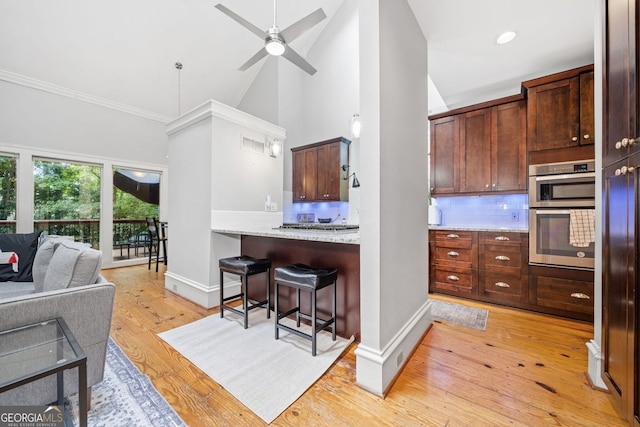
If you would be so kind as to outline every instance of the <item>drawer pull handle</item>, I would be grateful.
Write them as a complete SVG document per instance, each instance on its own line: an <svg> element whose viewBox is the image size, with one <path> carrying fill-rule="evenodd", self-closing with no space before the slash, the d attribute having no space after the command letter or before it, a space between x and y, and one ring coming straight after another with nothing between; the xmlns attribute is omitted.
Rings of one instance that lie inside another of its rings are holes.
<svg viewBox="0 0 640 427"><path fill-rule="evenodd" d="M494 284L496 285L494 286L504 288L508 288L511 286L507 283L503 282L498 282Z"/></svg>
<svg viewBox="0 0 640 427"><path fill-rule="evenodd" d="M454 257L458 257L459 255L459 253L454 251L451 251L446 254L449 256Z"/></svg>
<svg viewBox="0 0 640 427"><path fill-rule="evenodd" d="M590 299L590 296L586 295L588 294L580 293L572 293L571 296L572 298L583 299Z"/></svg>
<svg viewBox="0 0 640 427"><path fill-rule="evenodd" d="M496 256L495 259L499 261L510 261L510 258L508 256L500 255L498 256Z"/></svg>
<svg viewBox="0 0 640 427"><path fill-rule="evenodd" d="M446 279L453 281L458 281L460 280L459 277L458 277L454 275L450 275L446 277L448 278Z"/></svg>
<svg viewBox="0 0 640 427"><path fill-rule="evenodd" d="M447 238L452 239L458 239L459 237L459 235L457 234L449 234L448 233Z"/></svg>
<svg viewBox="0 0 640 427"><path fill-rule="evenodd" d="M505 236L499 236L495 237L495 240L500 241L509 241L510 239L509 237Z"/></svg>

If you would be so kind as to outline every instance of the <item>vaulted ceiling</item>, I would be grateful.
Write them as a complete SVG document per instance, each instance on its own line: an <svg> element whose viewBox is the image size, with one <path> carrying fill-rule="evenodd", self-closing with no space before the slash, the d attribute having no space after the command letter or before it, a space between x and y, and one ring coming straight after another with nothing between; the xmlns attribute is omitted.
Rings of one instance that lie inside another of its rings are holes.
<svg viewBox="0 0 640 427"><path fill-rule="evenodd" d="M269 0L123 0L98 1L76 0L0 0L0 71L16 74L172 117L210 98L236 106L260 69L263 61L243 73L237 69L263 45L255 35L213 7L219 2L260 28L267 29L273 25L273 2ZM429 43L429 73L446 105L450 108L519 92L519 81L593 62L593 36L595 0L408 0ZM279 0L277 12L277 25L282 29L322 6L328 18L293 43L293 47L304 57L344 0ZM494 41L496 36L507 28L516 31L519 36L510 44L498 47ZM176 61L184 64L181 71L175 67ZM321 74L323 64L313 64Z"/></svg>

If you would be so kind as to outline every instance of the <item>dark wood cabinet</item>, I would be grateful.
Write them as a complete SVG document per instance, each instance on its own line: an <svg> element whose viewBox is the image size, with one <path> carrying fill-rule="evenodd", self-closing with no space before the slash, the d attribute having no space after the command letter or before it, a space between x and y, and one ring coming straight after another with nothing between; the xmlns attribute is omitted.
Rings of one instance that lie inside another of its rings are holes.
<svg viewBox="0 0 640 427"><path fill-rule="evenodd" d="M585 321L593 321L594 284L592 271L528 265L529 235L525 232L432 230L431 230L429 234L430 244L430 292L441 293L476 300L525 309Z"/></svg>
<svg viewBox="0 0 640 427"><path fill-rule="evenodd" d="M517 192L526 191L526 104L521 100L513 100L520 97L511 97L450 112L448 116L439 115L430 117L431 123L431 194L436 195L467 194L479 194L489 192Z"/></svg>
<svg viewBox="0 0 640 427"><path fill-rule="evenodd" d="M455 193L459 191L459 175L458 171L459 143L459 132L460 122L457 115L453 115L431 120L430 127L431 162L430 171L430 178L431 194L434 195Z"/></svg>
<svg viewBox="0 0 640 427"><path fill-rule="evenodd" d="M604 96L602 157L603 161L602 179L603 183L603 265L602 329L603 379L631 426L640 426L640 288L638 274L639 263L637 210L640 205L640 155L638 149L640 134L640 103L638 67L640 56L638 49L640 30L638 24L639 0L607 0L606 5L606 24L604 50L605 66L603 77Z"/></svg>
<svg viewBox="0 0 640 427"><path fill-rule="evenodd" d="M527 191L527 153L526 130L526 102L522 100L499 105L491 108L491 191Z"/></svg>
<svg viewBox="0 0 640 427"><path fill-rule="evenodd" d="M342 165L348 165L348 148L350 141L344 138L337 138L292 149L292 174L293 202L343 201L348 201L348 180L342 178L348 176L342 169Z"/></svg>
<svg viewBox="0 0 640 427"><path fill-rule="evenodd" d="M590 145L594 143L594 101L593 66L591 65L524 82L523 86L527 93L527 141L529 151L535 151L576 147L583 145Z"/></svg>

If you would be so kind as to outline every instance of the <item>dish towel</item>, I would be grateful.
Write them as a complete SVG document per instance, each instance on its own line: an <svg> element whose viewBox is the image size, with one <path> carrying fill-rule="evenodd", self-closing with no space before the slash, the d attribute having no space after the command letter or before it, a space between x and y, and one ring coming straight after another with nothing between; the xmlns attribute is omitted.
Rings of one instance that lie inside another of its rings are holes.
<svg viewBox="0 0 640 427"><path fill-rule="evenodd" d="M590 243L595 242L595 209L572 209L570 212L570 244L575 247L588 247Z"/></svg>

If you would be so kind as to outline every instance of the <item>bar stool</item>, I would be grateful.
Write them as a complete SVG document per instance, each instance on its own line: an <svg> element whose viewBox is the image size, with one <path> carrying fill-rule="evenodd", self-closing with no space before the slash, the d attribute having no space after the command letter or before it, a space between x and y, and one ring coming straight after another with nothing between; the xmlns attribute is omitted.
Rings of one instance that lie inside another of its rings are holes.
<svg viewBox="0 0 640 427"><path fill-rule="evenodd" d="M275 326L275 338L279 339L279 330L282 329L311 341L312 345L312 356L316 356L316 333L332 326L332 339L336 341L336 288L338 272L336 268L314 268L303 264L297 263L275 268L275 296L274 309L276 317ZM317 319L317 291L332 284L333 284L332 315L330 320ZM296 307L284 313L280 314L278 310L279 298L279 285L285 285L296 289ZM296 312L296 326L300 328L300 319L303 318L311 321L311 335L305 333L280 323L280 320ZM300 312L300 290L311 292L311 315Z"/></svg>
<svg viewBox="0 0 640 427"><path fill-rule="evenodd" d="M270 279L271 261L268 259L257 259L247 256L235 256L237 257L224 258L219 260L220 277L220 317L223 318L225 309L244 317L244 329L248 328L248 312L254 308L266 306L267 312L267 318L270 318ZM267 272L266 300L260 301L255 300L248 297L248 292L249 276ZM241 292L232 296L224 297L224 272L239 275L241 279ZM242 297L243 312L226 304L226 302ZM249 306L249 302L254 303Z"/></svg>

